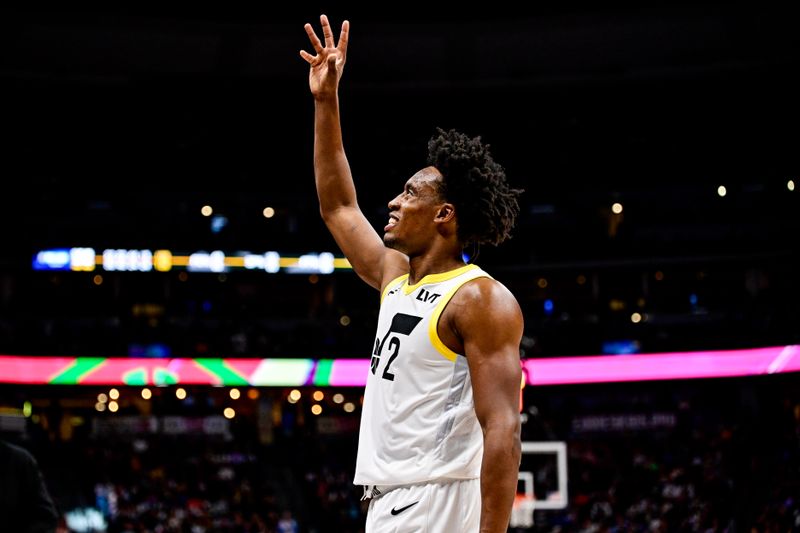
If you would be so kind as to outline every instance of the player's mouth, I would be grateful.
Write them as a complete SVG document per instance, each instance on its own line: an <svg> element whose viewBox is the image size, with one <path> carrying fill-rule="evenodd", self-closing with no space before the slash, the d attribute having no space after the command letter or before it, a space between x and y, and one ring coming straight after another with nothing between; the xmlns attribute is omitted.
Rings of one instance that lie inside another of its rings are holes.
<svg viewBox="0 0 800 533"><path fill-rule="evenodd" d="M397 223L399 219L396 215L390 214L389 217L388 222L384 229L384 231L389 231L394 228Z"/></svg>

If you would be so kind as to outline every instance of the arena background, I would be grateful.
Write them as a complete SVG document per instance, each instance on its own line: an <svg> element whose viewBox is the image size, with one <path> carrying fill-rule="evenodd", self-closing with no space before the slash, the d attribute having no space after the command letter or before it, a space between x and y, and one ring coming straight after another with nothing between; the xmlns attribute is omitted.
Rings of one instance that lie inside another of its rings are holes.
<svg viewBox="0 0 800 533"><path fill-rule="evenodd" d="M663 352L686 352L686 366L698 365L697 353L770 347L792 358L800 341L798 263L800 147L800 36L793 11L753 3L665 2L654 4L569 2L528 5L311 5L76 7L0 10L3 151L2 250L0 257L0 356L21 356L32 369L51 358L367 359L377 315L377 295L345 267L328 273L315 253L342 256L318 216L312 164L313 106L299 49L310 49L302 26L326 12L337 30L343 18L351 20L351 43L340 95L345 141L363 210L380 230L388 202L424 162L426 141L438 127L459 129L488 141L514 185L525 189L516 236L501 248L482 248L476 261L516 293L526 318L521 355L527 363L593 354L635 358ZM0 433L35 453L68 531L291 531L290 514L301 532L356 532L362 530L363 510L352 476L360 401L359 387L315 386L267 386L209 386L164 382L144 388L131 384L71 385L6 370L0 377ZM524 531L792 531L800 528L800 374L759 367L748 375L710 378L529 385L521 392L524 442L566 442L568 501L563 509L539 509ZM219 251L229 258L275 251L285 258L312 257L307 269L249 270L236 263L220 272L174 264L166 271L132 271L133 254L103 255L105 250L169 250L174 257ZM106 260L76 269L33 269L38 252L88 247ZM526 455L539 499L557 498L559 472L552 456Z"/></svg>

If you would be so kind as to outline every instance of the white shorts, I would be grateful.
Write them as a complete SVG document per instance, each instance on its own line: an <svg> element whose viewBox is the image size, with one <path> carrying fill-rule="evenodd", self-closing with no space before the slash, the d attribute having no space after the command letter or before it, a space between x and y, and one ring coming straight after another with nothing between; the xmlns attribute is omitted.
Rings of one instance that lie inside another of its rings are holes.
<svg viewBox="0 0 800 533"><path fill-rule="evenodd" d="M367 516L365 533L478 533L480 524L481 499L479 479L448 481L398 487L370 501Z"/></svg>

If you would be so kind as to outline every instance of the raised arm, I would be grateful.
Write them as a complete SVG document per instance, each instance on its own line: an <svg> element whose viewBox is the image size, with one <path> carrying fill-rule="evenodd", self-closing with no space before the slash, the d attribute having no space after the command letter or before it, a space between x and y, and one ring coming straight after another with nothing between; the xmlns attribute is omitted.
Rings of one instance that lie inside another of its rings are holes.
<svg viewBox="0 0 800 533"><path fill-rule="evenodd" d="M460 290L459 312L455 320L455 326L463 340L471 377L476 414L483 431L484 447L481 471L481 506L480 533L498 533L507 531L516 490L521 455L519 401L521 374L519 349L523 328L522 313L514 296L499 282L486 278L479 278Z"/></svg>
<svg viewBox="0 0 800 533"><path fill-rule="evenodd" d="M359 276L370 285L379 290L394 277L403 273L397 266L404 264L407 272L407 259L397 252L385 247L381 238L367 220L358 206L355 187L343 145L339 112L338 87L345 63L349 36L349 21L343 21L338 44L335 44L331 27L326 15L320 15L324 44L318 38L311 24L306 24L305 29L317 55L312 55L302 49L299 54L310 64L309 83L315 104L314 170L321 215L327 227Z"/></svg>

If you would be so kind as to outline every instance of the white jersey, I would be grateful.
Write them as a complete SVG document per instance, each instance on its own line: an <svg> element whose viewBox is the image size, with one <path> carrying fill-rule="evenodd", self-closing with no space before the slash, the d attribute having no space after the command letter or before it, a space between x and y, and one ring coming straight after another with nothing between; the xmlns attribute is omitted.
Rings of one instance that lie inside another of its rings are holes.
<svg viewBox="0 0 800 533"><path fill-rule="evenodd" d="M426 276L415 285L407 285L408 274L391 281L383 291L376 337L365 391L354 484L381 487L422 483L434 480L474 479L479 477L483 450L483 435L474 410L472 387L466 357L451 350L439 339L437 329L439 317L454 294L464 283L479 277L491 277L475 265L466 265L455 270Z"/></svg>

